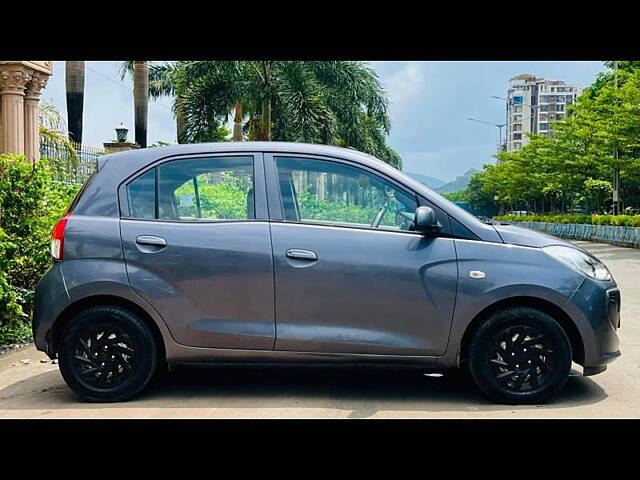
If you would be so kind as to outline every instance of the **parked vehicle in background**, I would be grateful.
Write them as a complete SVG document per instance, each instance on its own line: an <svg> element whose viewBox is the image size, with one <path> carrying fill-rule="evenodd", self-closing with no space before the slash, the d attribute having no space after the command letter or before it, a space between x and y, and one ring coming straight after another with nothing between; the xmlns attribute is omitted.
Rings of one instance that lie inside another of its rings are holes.
<svg viewBox="0 0 640 480"><path fill-rule="evenodd" d="M50 249L55 262L38 284L33 329L37 348L58 359L65 382L88 401L122 401L139 394L161 365L213 362L397 364L431 370L467 368L480 390L498 403L536 403L549 399L565 386L572 360L583 366L584 376L599 373L620 355L616 331L619 326L620 292L606 267L589 253L561 240L512 226L485 223L394 168L370 156L350 149L294 143L228 142L135 150L100 157L98 171L84 186L54 230Z"/></svg>
<svg viewBox="0 0 640 480"><path fill-rule="evenodd" d="M512 211L507 214L509 215L532 215L535 213L528 211L524 210L526 211Z"/></svg>

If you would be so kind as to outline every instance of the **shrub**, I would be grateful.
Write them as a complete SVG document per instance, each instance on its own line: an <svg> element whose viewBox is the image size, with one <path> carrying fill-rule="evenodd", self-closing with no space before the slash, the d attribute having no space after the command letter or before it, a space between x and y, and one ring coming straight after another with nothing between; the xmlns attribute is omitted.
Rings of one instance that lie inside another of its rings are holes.
<svg viewBox="0 0 640 480"><path fill-rule="evenodd" d="M606 215L588 214L566 214L564 215L515 215L497 216L493 218L497 220L509 221L542 222L564 224L581 224L604 225L617 226L640 227L640 215L617 215L617 216L605 214Z"/></svg>
<svg viewBox="0 0 640 480"><path fill-rule="evenodd" d="M33 308L33 291L38 280L50 265L49 244L52 227L62 215L80 186L78 185L55 182L53 173L59 166L56 160L43 159L33 164L24 160L24 156L8 155L0 155L0 343L21 340L21 336L28 336L30 331L28 320Z"/></svg>

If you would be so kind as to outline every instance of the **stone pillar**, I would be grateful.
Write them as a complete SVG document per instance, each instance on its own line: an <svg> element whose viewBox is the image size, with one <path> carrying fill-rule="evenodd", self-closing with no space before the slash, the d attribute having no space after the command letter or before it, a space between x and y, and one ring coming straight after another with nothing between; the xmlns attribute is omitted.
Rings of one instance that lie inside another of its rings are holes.
<svg viewBox="0 0 640 480"><path fill-rule="evenodd" d="M104 148L106 153L115 153L135 149L140 149L140 145L135 143L127 142L107 142L102 144Z"/></svg>
<svg viewBox="0 0 640 480"><path fill-rule="evenodd" d="M24 145L26 158L32 162L39 160L40 156L39 107L39 99L41 90L47 85L48 76L41 73L35 72L26 88L26 92L24 100L24 134L25 138Z"/></svg>
<svg viewBox="0 0 640 480"><path fill-rule="evenodd" d="M24 154L24 95L25 87L31 78L31 75L21 68L17 68L7 69L0 70L0 93L2 105L2 148L4 152L16 154Z"/></svg>

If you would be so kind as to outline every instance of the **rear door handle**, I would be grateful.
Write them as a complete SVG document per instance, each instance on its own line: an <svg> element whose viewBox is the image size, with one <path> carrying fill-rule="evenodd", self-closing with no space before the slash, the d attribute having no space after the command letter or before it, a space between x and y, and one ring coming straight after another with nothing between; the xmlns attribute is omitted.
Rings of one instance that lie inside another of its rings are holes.
<svg viewBox="0 0 640 480"><path fill-rule="evenodd" d="M166 240L160 237L148 235L141 235L136 238L136 243L140 245L164 246L168 245L167 244Z"/></svg>
<svg viewBox="0 0 640 480"><path fill-rule="evenodd" d="M286 256L293 259L312 260L314 261L318 259L317 254L312 251L301 249L288 249L286 252Z"/></svg>

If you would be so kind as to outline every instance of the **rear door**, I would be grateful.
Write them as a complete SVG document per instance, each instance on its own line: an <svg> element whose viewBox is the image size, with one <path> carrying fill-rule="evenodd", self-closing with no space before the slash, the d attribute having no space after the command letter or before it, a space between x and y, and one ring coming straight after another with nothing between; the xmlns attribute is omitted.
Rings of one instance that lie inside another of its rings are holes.
<svg viewBox="0 0 640 480"><path fill-rule="evenodd" d="M343 160L291 154L265 154L267 172L274 258L277 335L275 350L314 352L434 356L445 352L452 320L457 282L457 261L446 213L432 205L443 228L442 236L430 237L408 230L416 207L427 202L410 191L373 170Z"/></svg>
<svg viewBox="0 0 640 480"><path fill-rule="evenodd" d="M132 288L153 305L163 317L175 341L188 346L241 349L273 349L275 337L272 251L267 216L262 154L241 153L170 159L142 172L123 186L125 203L121 223L121 233L128 275Z"/></svg>

